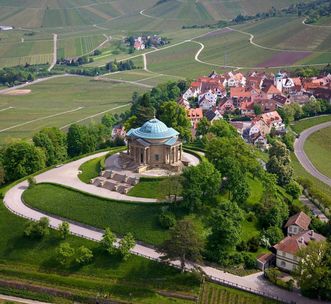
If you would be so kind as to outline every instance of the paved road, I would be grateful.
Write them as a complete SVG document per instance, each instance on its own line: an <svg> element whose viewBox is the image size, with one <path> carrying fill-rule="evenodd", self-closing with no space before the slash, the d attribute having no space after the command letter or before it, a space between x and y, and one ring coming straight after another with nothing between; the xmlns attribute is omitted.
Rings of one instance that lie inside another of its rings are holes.
<svg viewBox="0 0 331 304"><path fill-rule="evenodd" d="M301 195L299 198L300 201L311 210L312 213L322 221L325 222L329 222L329 220L325 214L314 204L304 195Z"/></svg>
<svg viewBox="0 0 331 304"><path fill-rule="evenodd" d="M17 303L32 304L49 304L51 303L37 301L35 300L26 299L17 297L4 295L0 294L0 300L3 300Z"/></svg>
<svg viewBox="0 0 331 304"><path fill-rule="evenodd" d="M307 129L300 133L300 137L295 141L294 147L294 151L296 156L301 164L304 168L305 170L318 179L329 186L331 186L331 179L320 172L319 172L309 159L304 151L304 145L305 141L310 135L319 130L331 126L331 121L330 121L312 127L308 129Z"/></svg>

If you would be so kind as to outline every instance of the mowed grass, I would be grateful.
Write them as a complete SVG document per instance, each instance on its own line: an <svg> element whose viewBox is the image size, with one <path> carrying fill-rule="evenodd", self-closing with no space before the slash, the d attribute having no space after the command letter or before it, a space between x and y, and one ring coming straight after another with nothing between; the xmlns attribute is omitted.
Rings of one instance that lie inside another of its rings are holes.
<svg viewBox="0 0 331 304"><path fill-rule="evenodd" d="M317 131L308 137L304 145L304 150L310 160L317 169L323 174L331 178L331 126Z"/></svg>
<svg viewBox="0 0 331 304"><path fill-rule="evenodd" d="M41 184L24 192L24 199L27 204L31 206L48 212L52 214L57 215L99 228L104 228L109 227L116 233L122 235L130 232L134 235L136 239L151 244L161 244L168 236L168 231L162 229L158 223L158 215L161 210L162 204L134 203L121 202L104 199L92 196L58 186L49 184Z"/></svg>
<svg viewBox="0 0 331 304"><path fill-rule="evenodd" d="M99 293L107 295L114 299L129 301L136 303L159 303L166 304L174 303L171 299L155 294L158 289L182 292L195 295L200 283L189 274L181 274L177 269L136 256L131 256L127 261L123 261L118 255L110 256L100 249L98 243L72 236L70 236L65 240L75 249L81 246L86 246L93 251L94 259L91 264L80 267L73 266L60 267L56 260L56 249L62 241L57 232L51 230L49 235L41 240L30 240L23 236L24 228L27 221L9 212L0 201L0 228L2 232L0 236L0 275L2 279L6 279L55 288L93 297ZM63 299L58 300L49 295L48 301L54 303L65 303ZM175 303L187 303L188 302L179 300Z"/></svg>
<svg viewBox="0 0 331 304"><path fill-rule="evenodd" d="M199 304L258 304L270 304L274 303L275 304L279 302L271 300L255 295L251 294L241 291L222 286L207 282L203 287L202 293L200 296Z"/></svg>
<svg viewBox="0 0 331 304"><path fill-rule="evenodd" d="M162 200L164 200L167 194L166 192L165 185L165 180L163 179L158 180L154 179L150 180L146 179L143 179L135 186L129 191L128 195L134 197L154 198Z"/></svg>
<svg viewBox="0 0 331 304"><path fill-rule="evenodd" d="M120 113L129 109L132 95L134 91L141 93L148 89L133 84L115 83L96 81L88 77L73 77L62 77L49 80L32 85L26 88L31 90L30 94L22 96L16 96L0 95L0 109L11 107L14 108L0 113L0 145L6 142L11 138L29 138L41 128L49 126L54 126L66 129L65 126L75 122L88 123L92 121L99 121L105 112L116 113Z"/></svg>

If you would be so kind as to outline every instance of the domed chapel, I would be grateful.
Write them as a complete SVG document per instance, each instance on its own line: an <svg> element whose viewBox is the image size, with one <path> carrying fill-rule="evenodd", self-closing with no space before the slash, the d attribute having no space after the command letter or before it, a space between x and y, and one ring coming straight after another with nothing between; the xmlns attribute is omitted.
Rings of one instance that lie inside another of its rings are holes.
<svg viewBox="0 0 331 304"><path fill-rule="evenodd" d="M138 167L139 172L155 168L160 168L178 172L182 166L182 158L183 154L182 143L179 138L179 134L175 129L167 127L164 123L157 119L153 118L145 123L144 125L139 128L129 130L126 136L127 142L127 150L126 157L130 158Z"/></svg>

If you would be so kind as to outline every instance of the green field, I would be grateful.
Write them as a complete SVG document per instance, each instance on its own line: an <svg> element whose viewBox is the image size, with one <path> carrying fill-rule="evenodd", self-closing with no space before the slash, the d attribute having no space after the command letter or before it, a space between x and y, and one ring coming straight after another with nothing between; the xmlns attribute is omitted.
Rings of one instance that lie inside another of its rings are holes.
<svg viewBox="0 0 331 304"><path fill-rule="evenodd" d="M99 81L95 81L91 78L85 77L61 77L29 86L27 89L31 89L31 93L23 96L16 96L0 95L0 108L5 109L12 106L13 108L0 112L0 145L6 142L13 138L29 138L41 128L49 126L55 126L66 129L66 125L79 121L86 123L93 121L98 121L106 111L113 113L120 113L129 109L131 97L134 91L143 92L148 89L133 84L121 83L114 83Z"/></svg>
<svg viewBox="0 0 331 304"><path fill-rule="evenodd" d="M162 206L161 204L131 203L119 202L95 197L61 187L49 184L40 184L24 193L24 198L26 203L36 208L90 225L100 228L110 227L116 233L122 235L129 232L133 233L136 239L152 244L159 244L167 238L168 232L161 228L157 218Z"/></svg>
<svg viewBox="0 0 331 304"><path fill-rule="evenodd" d="M317 131L307 138L304 145L304 150L310 160L317 169L323 174L331 178L331 126Z"/></svg>

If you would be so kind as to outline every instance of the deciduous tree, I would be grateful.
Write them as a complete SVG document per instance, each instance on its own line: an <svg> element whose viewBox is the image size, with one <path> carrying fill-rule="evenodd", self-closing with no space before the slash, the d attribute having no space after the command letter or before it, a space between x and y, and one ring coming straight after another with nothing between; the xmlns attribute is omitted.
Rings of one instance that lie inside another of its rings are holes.
<svg viewBox="0 0 331 304"><path fill-rule="evenodd" d="M134 238L132 234L130 233L128 233L120 240L119 245L119 251L121 254L123 258L123 260L127 260L131 254L130 251L134 247L136 243Z"/></svg>
<svg viewBox="0 0 331 304"><path fill-rule="evenodd" d="M182 271L185 269L185 264L188 260L193 262L200 261L202 258L201 254L203 250L203 242L193 223L189 220L182 220L178 221L175 227L171 228L170 234L170 238L163 243L160 248L160 252L165 254L164 259L180 259Z"/></svg>

